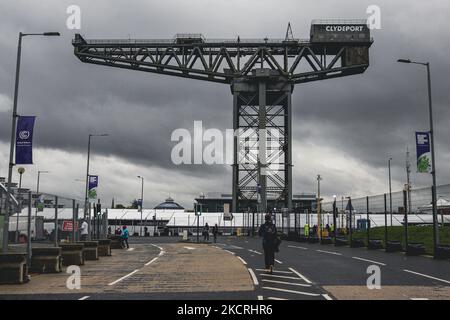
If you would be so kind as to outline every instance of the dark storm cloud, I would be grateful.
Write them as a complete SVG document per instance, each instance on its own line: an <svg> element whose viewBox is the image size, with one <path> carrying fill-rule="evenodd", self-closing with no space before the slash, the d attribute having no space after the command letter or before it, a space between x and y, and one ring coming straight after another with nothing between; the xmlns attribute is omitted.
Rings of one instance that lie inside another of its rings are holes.
<svg viewBox="0 0 450 320"><path fill-rule="evenodd" d="M371 65L366 74L297 86L293 98L294 140L300 144L312 143L318 146L327 146L357 159L375 171L385 167L388 155L394 156L394 180L404 181L404 152L408 144L414 157L414 130L428 129L425 72L418 66L399 65L394 61L398 58L429 59L432 63L438 158L442 183L450 179L446 162L450 153L447 141L450 133L448 106L449 102L448 74L450 70L446 53L450 48L450 37L444 35L450 26L444 14L450 5L439 1L420 2L402 1L341 1L338 9L333 1L236 1L184 1L82 1L2 1L0 8L2 15L0 23L0 94L12 98L17 37L18 31L34 31L59 30L64 34L60 39L28 38L24 40L20 103L20 113L38 115L36 146L85 153L88 133L109 133L112 137L95 139L95 153L116 157L145 166L180 170L181 174L192 177L201 172L205 177L224 176L230 169L225 166L172 166L169 154L174 144L169 138L175 128L191 128L194 120L202 120L205 128L217 127L223 129L231 127L232 101L229 86L85 64L76 59L70 42L75 32L65 28L67 5L78 4L82 10L82 34L89 38L169 38L178 32L201 32L211 38L233 38L238 35L249 38L283 37L287 22L292 21L295 37L307 37L310 20L317 18L346 18L365 17L367 5L378 4L382 11L382 29L373 33L375 42L371 50ZM7 142L10 123L9 114L0 111L0 141ZM316 183L298 176L302 183L299 191L313 191ZM230 181L218 181L217 190L229 189ZM418 183L429 183L424 177L417 177ZM313 178L317 172L307 172ZM350 188L347 183L338 188ZM333 153L327 155L332 162Z"/></svg>

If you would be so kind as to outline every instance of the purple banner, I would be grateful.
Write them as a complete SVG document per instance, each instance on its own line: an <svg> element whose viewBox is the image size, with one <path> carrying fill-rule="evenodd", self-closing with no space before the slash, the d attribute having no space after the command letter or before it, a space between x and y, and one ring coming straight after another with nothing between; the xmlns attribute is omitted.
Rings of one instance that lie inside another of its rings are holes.
<svg viewBox="0 0 450 320"><path fill-rule="evenodd" d="M33 164L32 157L32 151L33 131L35 120L35 116L19 116L17 122L16 141L15 164Z"/></svg>

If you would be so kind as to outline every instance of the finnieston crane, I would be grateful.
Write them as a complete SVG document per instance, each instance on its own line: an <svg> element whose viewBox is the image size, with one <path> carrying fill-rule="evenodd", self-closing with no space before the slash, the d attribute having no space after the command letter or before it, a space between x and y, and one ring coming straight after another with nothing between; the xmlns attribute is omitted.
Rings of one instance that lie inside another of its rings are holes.
<svg viewBox="0 0 450 320"><path fill-rule="evenodd" d="M330 79L364 73L369 65L369 49L373 42L370 36L370 30L365 20L312 20L310 39L304 40L292 38L292 32L286 32L286 39L224 39L218 40L206 39L200 34L178 34L172 39L106 40L107 39L88 40L76 33L73 41L74 53L82 62L107 66L227 84L230 86L233 97L233 129L251 133L246 138L251 145L245 148L240 148L239 137L234 137L234 155L232 177L232 212L245 212L256 199L259 204L258 212L267 212L267 202L268 198L292 211L292 93L295 85L314 81ZM265 150L267 138L265 133L269 128L276 129L280 134L278 148L267 148L267 152L259 152L256 161L251 162L238 160L252 158L258 149ZM273 171L273 165L277 165L277 169Z"/></svg>

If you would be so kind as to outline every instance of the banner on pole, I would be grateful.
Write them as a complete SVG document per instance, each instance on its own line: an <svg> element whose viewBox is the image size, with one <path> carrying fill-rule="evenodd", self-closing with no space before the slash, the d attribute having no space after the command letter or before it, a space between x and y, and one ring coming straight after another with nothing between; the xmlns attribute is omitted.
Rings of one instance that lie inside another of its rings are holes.
<svg viewBox="0 0 450 320"><path fill-rule="evenodd" d="M431 162L431 153L430 140L430 136L429 132L416 132L416 142L417 164L417 173L430 173L432 169Z"/></svg>
<svg viewBox="0 0 450 320"><path fill-rule="evenodd" d="M32 148L33 132L35 120L35 116L19 116L17 121L16 138L15 164L33 164L32 157Z"/></svg>
<svg viewBox="0 0 450 320"><path fill-rule="evenodd" d="M88 195L89 199L96 199L97 197L98 178L98 176L90 175L89 176L89 182Z"/></svg>

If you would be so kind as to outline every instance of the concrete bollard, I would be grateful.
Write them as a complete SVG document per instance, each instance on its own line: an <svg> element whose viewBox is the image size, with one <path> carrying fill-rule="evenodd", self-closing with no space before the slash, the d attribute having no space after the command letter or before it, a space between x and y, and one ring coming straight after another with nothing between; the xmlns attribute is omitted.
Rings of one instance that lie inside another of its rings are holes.
<svg viewBox="0 0 450 320"><path fill-rule="evenodd" d="M123 249L121 236L115 235L111 235L107 237L111 240L111 249Z"/></svg>
<svg viewBox="0 0 450 320"><path fill-rule="evenodd" d="M370 250L374 250L383 249L383 244L381 239L370 239L368 243L367 249L368 248Z"/></svg>
<svg viewBox="0 0 450 320"><path fill-rule="evenodd" d="M97 260L99 259L98 250L98 241L85 241L81 242L76 242L84 245L83 250L83 254L84 260Z"/></svg>
<svg viewBox="0 0 450 320"><path fill-rule="evenodd" d="M65 266L76 265L81 266L79 265L84 265L84 259L83 252L84 244L80 243L73 244L61 243L59 246L61 247L62 253L62 264Z"/></svg>
<svg viewBox="0 0 450 320"><path fill-rule="evenodd" d="M0 284L21 284L25 283L29 281L28 273L28 269L26 261L26 254L5 253L7 254L0 254Z"/></svg>
<svg viewBox="0 0 450 320"><path fill-rule="evenodd" d="M57 273L62 272L62 251L61 247L39 247L32 249L32 256L31 263L30 272L43 273Z"/></svg>
<svg viewBox="0 0 450 320"><path fill-rule="evenodd" d="M99 240L94 240L98 242L98 256L111 256L111 240L109 239L97 239Z"/></svg>

